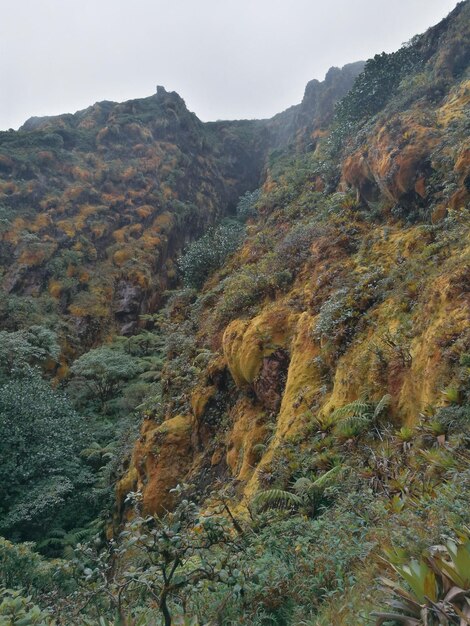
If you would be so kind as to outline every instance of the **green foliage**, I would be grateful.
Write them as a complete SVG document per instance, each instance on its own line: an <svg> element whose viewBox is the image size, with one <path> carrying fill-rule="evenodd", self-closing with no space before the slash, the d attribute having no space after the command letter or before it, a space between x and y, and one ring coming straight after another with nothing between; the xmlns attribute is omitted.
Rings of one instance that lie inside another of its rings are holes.
<svg viewBox="0 0 470 626"><path fill-rule="evenodd" d="M335 466L325 473L315 478L301 477L296 480L293 485L293 492L277 489L272 489L258 492L254 498L252 503L255 511L261 511L274 508L285 509L300 509L305 513L312 516L318 513L318 508L322 500L326 500L325 496L331 496L334 490L335 485L343 471L341 466Z"/></svg>
<svg viewBox="0 0 470 626"><path fill-rule="evenodd" d="M276 255L279 266L287 267L291 271L299 270L304 262L308 259L311 254L311 247L314 240L326 234L327 230L324 226L319 224L317 218L297 225L296 225L289 231L276 248Z"/></svg>
<svg viewBox="0 0 470 626"><path fill-rule="evenodd" d="M323 345L329 347L335 356L339 356L346 348L356 333L358 325L364 317L364 315L385 297L386 282L383 278L383 272L380 269L357 276L354 286L344 286L334 291L321 305L312 336Z"/></svg>
<svg viewBox="0 0 470 626"><path fill-rule="evenodd" d="M107 346L104 346L91 350L80 357L73 363L71 370L85 389L85 393L97 396L103 411L105 403L113 397L123 387L125 382L139 374L140 366L137 360L130 355Z"/></svg>
<svg viewBox="0 0 470 626"><path fill-rule="evenodd" d="M332 412L330 418L335 424L334 433L341 438L346 439L358 436L366 430L377 425L378 420L387 410L391 401L391 395L385 394L377 404L370 403L363 400L357 400L338 408Z"/></svg>
<svg viewBox="0 0 470 626"><path fill-rule="evenodd" d="M242 196L240 198L237 204L236 212L237 218L240 222L245 222L249 219L254 218L257 216L256 204L260 197L261 192L259 189L252 192L248 191Z"/></svg>
<svg viewBox="0 0 470 626"><path fill-rule="evenodd" d="M14 332L0 331L0 381L5 380L14 375L21 375L28 371L31 366L42 365L48 360L56 360L59 356L60 348L57 342L57 337L55 333L44 326L34 325L27 329Z"/></svg>
<svg viewBox="0 0 470 626"><path fill-rule="evenodd" d="M15 544L0 536L0 588L22 589L24 593L35 597L52 591L59 585L63 585L65 590L70 583L65 570L60 568L58 563L49 561L42 557L34 551L34 544L28 543Z"/></svg>
<svg viewBox="0 0 470 626"><path fill-rule="evenodd" d="M177 487L175 491L179 498L179 502L173 511L161 516L140 516L139 511L139 494L129 494L137 504L136 515L121 533L117 541L110 542L105 551L96 552L96 548L90 545L79 552L75 564L82 576L88 603L100 608L101 612L119 615L122 620L133 617L136 601L144 593L148 594L153 600L165 626L172 626L175 613L181 612L182 606L187 606L196 592L204 587L207 582L216 587L221 586L236 594L241 590L242 574L237 570L238 550L236 537L232 537L230 525L224 517L199 511L195 503L185 497L184 487ZM114 567L114 554L120 555L124 568L127 559L132 555L132 565L124 569Z"/></svg>
<svg viewBox="0 0 470 626"><path fill-rule="evenodd" d="M378 54L367 61L363 71L357 78L352 88L336 107L336 117L343 123L355 122L372 116L382 109L391 98L403 78L419 70L422 61L419 53L415 45L406 45L396 52Z"/></svg>
<svg viewBox="0 0 470 626"><path fill-rule="evenodd" d="M79 459L79 452L83 445L85 435L83 422L63 393L52 390L48 383L40 379L37 373L32 372L27 376L4 383L0 388L0 454L2 461L0 468L0 529L10 537L30 539L43 535L52 525L72 514L76 515L75 507L84 502L85 495L84 490L91 487L92 475ZM88 511L82 510L80 517L91 512L91 505Z"/></svg>
<svg viewBox="0 0 470 626"><path fill-rule="evenodd" d="M219 322L226 322L240 314L249 312L262 303L262 299L266 297L274 297L277 292L286 290L293 280L293 272L288 269L288 259L275 252L266 255L257 263L249 264L229 275L220 285L223 289L223 294L217 305L216 315Z"/></svg>
<svg viewBox="0 0 470 626"><path fill-rule="evenodd" d="M440 626L444 624L459 624L463 626L470 624L470 537L463 532L456 541L448 540L445 546L440 545L430 549L425 557L419 561L414 559L406 563L394 561L395 554L389 553L392 558L387 564L406 582L407 587L387 578L380 579L385 591L392 594L393 599L388 602L393 610L371 614L377 617L376 626L380 626L386 622L393 621L414 626Z"/></svg>
<svg viewBox="0 0 470 626"><path fill-rule="evenodd" d="M50 613L43 610L32 602L31 596L24 597L21 591L0 588L0 626L54 626L56 620L52 620Z"/></svg>
<svg viewBox="0 0 470 626"><path fill-rule="evenodd" d="M47 320L47 328L54 327L57 323L57 312L56 305L52 298L47 294L42 294L38 297L34 297L25 295L8 294L4 291L0 291L0 318L3 330L16 331L20 329L28 329L33 325L37 326L44 325Z"/></svg>
<svg viewBox="0 0 470 626"><path fill-rule="evenodd" d="M261 510L271 508L282 508L286 509L299 506L302 502L302 499L297 494L278 489L273 489L260 492L254 497L253 504L257 510Z"/></svg>
<svg viewBox="0 0 470 626"><path fill-rule="evenodd" d="M200 288L211 274L222 266L224 262L239 246L244 236L244 229L239 223L232 221L228 221L220 226L209 229L205 235L190 245L182 257L179 258L178 264L183 277L184 286Z"/></svg>

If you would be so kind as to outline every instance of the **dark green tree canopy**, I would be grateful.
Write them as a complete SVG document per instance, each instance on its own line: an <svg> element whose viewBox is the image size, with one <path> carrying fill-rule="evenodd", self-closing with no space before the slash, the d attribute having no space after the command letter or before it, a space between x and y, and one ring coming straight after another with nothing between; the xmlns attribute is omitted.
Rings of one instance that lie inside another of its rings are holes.
<svg viewBox="0 0 470 626"><path fill-rule="evenodd" d="M0 532L10 537L29 539L48 527L65 504L76 498L80 488L91 483L91 473L78 456L85 443L82 419L72 407L67 397L62 393L51 388L48 382L42 380L36 371L31 370L29 375L9 381L0 386L0 499Z"/></svg>
<svg viewBox="0 0 470 626"><path fill-rule="evenodd" d="M0 380L8 379L12 373L21 374L28 370L30 366L38 365L42 365L49 359L55 360L59 357L60 349L57 340L57 334L44 326L34 325L26 329L21 330L14 332L0 331Z"/></svg>

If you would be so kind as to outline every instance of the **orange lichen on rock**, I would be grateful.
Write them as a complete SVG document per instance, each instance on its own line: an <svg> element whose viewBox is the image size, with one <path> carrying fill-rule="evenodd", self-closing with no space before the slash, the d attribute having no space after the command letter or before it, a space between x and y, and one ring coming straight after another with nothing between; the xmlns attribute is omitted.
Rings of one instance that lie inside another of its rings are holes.
<svg viewBox="0 0 470 626"><path fill-rule="evenodd" d="M50 215L46 213L41 213L37 215L34 221L30 226L30 232L38 232L47 228L51 225L52 221Z"/></svg>
<svg viewBox="0 0 470 626"><path fill-rule="evenodd" d="M143 250L149 250L156 251L154 250L162 247L163 240L161 236L155 234L151 232L153 231L148 231L143 234L139 239L139 243L142 247Z"/></svg>
<svg viewBox="0 0 470 626"><path fill-rule="evenodd" d="M153 229L157 232L166 233L173 227L174 223L174 218L172 214L168 212L164 212L156 217L153 223Z"/></svg>
<svg viewBox="0 0 470 626"><path fill-rule="evenodd" d="M33 267L41 265L45 261L51 257L58 245L52 245L48 244L43 246L37 245L24 249L19 256L18 263L25 265L29 267Z"/></svg>
<svg viewBox="0 0 470 626"><path fill-rule="evenodd" d="M368 187L372 182L387 197L396 202L400 201L401 197L414 190L424 197L426 186L425 173L430 152L438 142L438 136L433 127L429 127L419 123L413 116L404 114L393 118L377 129L377 133L370 137L370 141L367 147L357 152L346 160L343 167L343 177L346 182L356 188L366 201L371 199L368 195ZM396 134L401 132L401 140Z"/></svg>
<svg viewBox="0 0 470 626"><path fill-rule="evenodd" d="M146 219L148 217L153 213L154 209L152 206L148 205L143 205L139 207L136 210L137 215L142 219Z"/></svg>
<svg viewBox="0 0 470 626"><path fill-rule="evenodd" d="M113 262L119 267L125 264L128 260L132 258L133 254L132 248L122 248L116 251L113 255Z"/></svg>
<svg viewBox="0 0 470 626"><path fill-rule="evenodd" d="M191 428L192 423L189 417L179 415L157 425L150 420L146 421L141 431L141 436L134 450L132 465L136 468L137 475L136 488L142 491L144 512L161 512L166 508L171 508L173 496L169 491L179 483L189 469L192 457Z"/></svg>
<svg viewBox="0 0 470 626"><path fill-rule="evenodd" d="M57 280L51 279L49 282L48 286L48 290L51 296L55 298L59 298L62 292L62 286L61 282Z"/></svg>
<svg viewBox="0 0 470 626"><path fill-rule="evenodd" d="M69 220L61 220L57 222L57 227L65 233L68 237L72 238L74 237L76 233L76 229L74 224L73 221Z"/></svg>

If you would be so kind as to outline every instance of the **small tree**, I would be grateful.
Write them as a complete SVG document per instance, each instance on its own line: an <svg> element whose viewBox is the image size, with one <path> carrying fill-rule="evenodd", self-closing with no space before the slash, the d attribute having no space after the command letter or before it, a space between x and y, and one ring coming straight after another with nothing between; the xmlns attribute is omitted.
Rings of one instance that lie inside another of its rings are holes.
<svg viewBox="0 0 470 626"><path fill-rule="evenodd" d="M129 494L136 504L136 516L120 535L117 541L111 541L104 552L97 553L94 546L83 547L75 563L85 579L89 604L101 605L103 611L116 614L122 624L129 624L128 618L136 599L144 593L152 598L162 615L164 626L172 626L174 612L182 611L196 589L205 581L227 587L230 594L241 590L242 574L236 567L241 545L231 524L225 517L212 513L202 514L195 503L184 497L184 487L178 486L175 490L180 500L175 510L162 516L143 516L138 512L140 494ZM118 563L125 563L125 571Z"/></svg>
<svg viewBox="0 0 470 626"><path fill-rule="evenodd" d="M140 369L138 361L128 354L105 346L91 350L83 355L73 363L71 370L74 375L85 384L90 395L95 396L99 399L102 411L108 400L122 388L125 382L136 376Z"/></svg>

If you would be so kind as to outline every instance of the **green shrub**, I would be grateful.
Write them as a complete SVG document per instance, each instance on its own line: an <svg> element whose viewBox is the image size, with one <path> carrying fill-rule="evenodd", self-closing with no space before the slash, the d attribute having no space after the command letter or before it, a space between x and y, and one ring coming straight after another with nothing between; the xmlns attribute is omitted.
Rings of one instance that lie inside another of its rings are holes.
<svg viewBox="0 0 470 626"><path fill-rule="evenodd" d="M0 530L10 538L29 540L41 537L55 524L66 521L67 515L73 517L73 525L82 517L94 514L91 505L83 506L84 491L92 485L92 475L80 460L79 453L84 446L85 435L83 422L63 393L53 390L47 382L43 380L32 370L28 376L10 381L0 386L0 456L2 460L0 467Z"/></svg>
<svg viewBox="0 0 470 626"><path fill-rule="evenodd" d="M123 351L114 349L108 346L102 346L86 353L74 362L71 368L72 372L83 385L85 395L98 398L101 410L104 410L105 404L123 387L125 382L135 377L140 372L140 364L135 358Z"/></svg>
<svg viewBox="0 0 470 626"><path fill-rule="evenodd" d="M21 592L9 589L0 589L0 624L3 626L54 626L55 622L48 611L44 611L32 602L30 597L23 596Z"/></svg>
<svg viewBox="0 0 470 626"><path fill-rule="evenodd" d="M406 77L415 72L420 68L422 61L417 49L414 45L404 46L397 51L389 54L384 52L376 55L367 61L363 71L357 78L352 88L348 93L338 104L336 108L336 119L344 124L358 121L373 115L382 109L395 92L402 78Z"/></svg>
<svg viewBox="0 0 470 626"><path fill-rule="evenodd" d="M244 228L237 222L231 221L211 229L202 237L190 245L183 256L178 261L178 265L183 277L183 281L184 285L189 287L200 288L211 274L222 266L226 259L239 247L244 235Z"/></svg>
<svg viewBox="0 0 470 626"><path fill-rule="evenodd" d="M259 189L252 192L248 191L242 196L240 198L237 205L237 217L240 221L245 222L249 219L257 216L256 204L260 197L261 192Z"/></svg>
<svg viewBox="0 0 470 626"><path fill-rule="evenodd" d="M21 589L25 593L36 597L41 594L50 592L58 586L68 587L73 582L67 577L66 570L62 566L62 562L47 560L34 551L34 543L23 543L15 544L0 536L0 587L15 589Z"/></svg>
<svg viewBox="0 0 470 626"><path fill-rule="evenodd" d="M13 373L21 374L28 370L30 366L42 365L49 359L56 360L60 352L60 348L57 342L57 338L56 333L43 326L35 325L27 329L14 332L0 331L0 381L9 379Z"/></svg>

